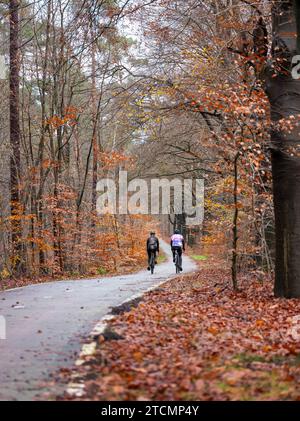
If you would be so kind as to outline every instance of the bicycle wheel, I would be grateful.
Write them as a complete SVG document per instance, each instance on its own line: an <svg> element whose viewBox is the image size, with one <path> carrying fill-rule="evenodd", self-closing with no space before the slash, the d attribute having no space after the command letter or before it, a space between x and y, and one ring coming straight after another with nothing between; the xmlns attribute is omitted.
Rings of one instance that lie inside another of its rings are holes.
<svg viewBox="0 0 300 421"><path fill-rule="evenodd" d="M150 264L151 274L152 274L154 273L155 261L154 253L152 251L151 255Z"/></svg>
<svg viewBox="0 0 300 421"><path fill-rule="evenodd" d="M176 270L176 274L180 273L179 259L179 255L177 250L175 256L175 264Z"/></svg>

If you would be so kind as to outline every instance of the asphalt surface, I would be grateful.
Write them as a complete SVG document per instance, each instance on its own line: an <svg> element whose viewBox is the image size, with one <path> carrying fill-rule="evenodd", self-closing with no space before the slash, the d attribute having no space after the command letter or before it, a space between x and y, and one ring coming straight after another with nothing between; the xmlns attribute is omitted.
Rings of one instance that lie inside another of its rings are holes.
<svg viewBox="0 0 300 421"><path fill-rule="evenodd" d="M44 283L6 291L0 293L0 316L4 316L6 321L6 340L0 339L0 400L36 400L47 391L50 374L56 371L61 367L72 367L81 347L82 339L88 335L98 321L104 316L110 312L110 308L121 304L136 294L141 293L174 275L175 269L171 259L169 247L166 243L162 242L161 247L169 260L157 266L153 276L147 270L129 275L95 279L73 280ZM184 255L183 260L184 273L195 270L197 265L189 258Z"/></svg>

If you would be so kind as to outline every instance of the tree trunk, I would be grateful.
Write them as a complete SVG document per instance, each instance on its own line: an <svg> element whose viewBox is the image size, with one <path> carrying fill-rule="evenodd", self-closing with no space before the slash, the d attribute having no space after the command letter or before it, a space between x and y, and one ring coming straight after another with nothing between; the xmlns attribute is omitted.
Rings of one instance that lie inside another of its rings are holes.
<svg viewBox="0 0 300 421"><path fill-rule="evenodd" d="M12 221L11 225L12 235L12 259L14 270L19 272L22 266L22 256L21 241L22 231L20 219L21 210L20 203L20 195L19 186L21 165L20 148L20 133L19 110L19 87L20 83L19 76L19 69L20 65L19 54L19 0L10 0L9 4L10 20L10 75L9 79L10 89L10 143L11 147L10 170L10 189L11 211Z"/></svg>
<svg viewBox="0 0 300 421"><path fill-rule="evenodd" d="M232 279L233 289L236 290L238 289L237 274L237 256L238 234L238 216L239 212L238 207L238 166L239 152L235 155L234 164L234 189L233 193L234 201L234 209L233 224L232 231L233 235L232 240L232 264L231 268L232 274Z"/></svg>
<svg viewBox="0 0 300 421"><path fill-rule="evenodd" d="M273 126L280 120L295 115L295 120L299 119L300 109L300 80L293 79L291 71L291 61L293 56L297 54L297 36L296 11L292 1L282 1L275 3L272 11L273 21L273 38L272 53L275 65L275 70L268 79L266 89L271 106L272 129L271 138L274 204L276 236L276 259L275 282L275 295L279 297L300 297L300 153L300 140L299 127L295 127L289 132L281 128Z"/></svg>
<svg viewBox="0 0 300 421"><path fill-rule="evenodd" d="M98 133L97 129L98 121L96 97L97 92L96 85L96 60L95 43L93 33L92 35L92 96L91 100L93 125L94 128L93 133L93 153L92 176L92 219L93 237L95 234L95 218L96 210L97 194L96 189L97 185L98 159Z"/></svg>

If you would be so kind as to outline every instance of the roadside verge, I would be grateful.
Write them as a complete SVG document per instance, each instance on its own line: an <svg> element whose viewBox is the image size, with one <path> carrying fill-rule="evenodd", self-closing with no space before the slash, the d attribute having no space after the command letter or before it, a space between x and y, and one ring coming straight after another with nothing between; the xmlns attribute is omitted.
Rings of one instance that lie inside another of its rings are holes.
<svg viewBox="0 0 300 421"><path fill-rule="evenodd" d="M272 297L272 280L265 278L263 284L253 273L240 276L240 292L232 292L230 280L230 271L223 267L215 267L208 262L199 272L171 279L143 296L142 300L110 320L105 320L105 325L99 326L92 351L85 354L76 368L76 385L82 385L75 390L74 383L69 384L68 392L56 399L61 400L95 400L99 401L160 400L300 400L298 381L300 377L300 342L291 335L293 315L300 314L300 304L298 300L282 300Z"/></svg>

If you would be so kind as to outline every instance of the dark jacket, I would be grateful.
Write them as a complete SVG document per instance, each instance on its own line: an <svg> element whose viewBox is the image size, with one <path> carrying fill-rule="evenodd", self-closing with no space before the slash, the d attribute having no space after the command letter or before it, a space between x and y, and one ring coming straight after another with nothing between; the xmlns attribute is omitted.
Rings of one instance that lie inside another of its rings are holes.
<svg viewBox="0 0 300 421"><path fill-rule="evenodd" d="M151 248L152 243L155 247L156 245L156 249L159 253L159 241L157 237L155 236L150 236L147 240L147 251L151 249Z"/></svg>

